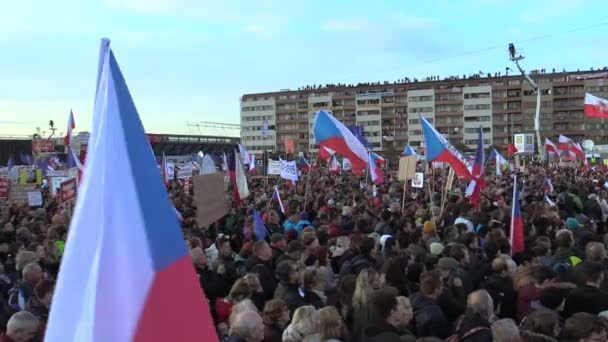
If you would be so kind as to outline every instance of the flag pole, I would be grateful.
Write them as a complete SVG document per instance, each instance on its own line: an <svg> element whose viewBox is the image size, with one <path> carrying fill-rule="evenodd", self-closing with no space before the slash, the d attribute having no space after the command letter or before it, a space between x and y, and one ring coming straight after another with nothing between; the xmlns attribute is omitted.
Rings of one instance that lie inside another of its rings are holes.
<svg viewBox="0 0 608 342"><path fill-rule="evenodd" d="M403 190L402 199L402 203L401 214L403 215L404 212L405 202L406 191L407 179L404 180Z"/></svg>

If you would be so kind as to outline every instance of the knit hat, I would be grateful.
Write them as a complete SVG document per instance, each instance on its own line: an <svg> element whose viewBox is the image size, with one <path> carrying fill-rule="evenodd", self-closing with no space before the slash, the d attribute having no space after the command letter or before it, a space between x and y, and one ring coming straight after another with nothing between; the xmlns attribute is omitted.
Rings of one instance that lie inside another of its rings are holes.
<svg viewBox="0 0 608 342"><path fill-rule="evenodd" d="M458 261L456 259L449 257L444 257L439 259L437 266L437 268L441 270L445 270L454 271L458 269L459 265Z"/></svg>
<svg viewBox="0 0 608 342"><path fill-rule="evenodd" d="M576 230L579 228L583 227L576 218L572 217L568 217L566 221L566 228L569 230Z"/></svg>
<svg viewBox="0 0 608 342"><path fill-rule="evenodd" d="M434 222L430 221L426 221L423 226L423 232L426 234L434 234L435 232L435 226Z"/></svg>
<svg viewBox="0 0 608 342"><path fill-rule="evenodd" d="M440 256L444 249L444 247L441 243L437 242L432 242L429 247L431 255Z"/></svg>

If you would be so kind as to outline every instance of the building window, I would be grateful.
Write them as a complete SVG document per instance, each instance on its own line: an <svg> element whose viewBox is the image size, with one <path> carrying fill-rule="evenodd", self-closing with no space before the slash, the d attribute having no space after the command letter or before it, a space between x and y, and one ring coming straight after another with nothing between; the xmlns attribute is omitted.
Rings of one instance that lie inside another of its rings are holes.
<svg viewBox="0 0 608 342"><path fill-rule="evenodd" d="M431 95L427 95L429 96L414 96L408 97L408 102L418 102L429 101L433 101L433 96Z"/></svg>
<svg viewBox="0 0 608 342"><path fill-rule="evenodd" d="M466 110L486 110L490 109L491 105L489 104L476 104L472 105L465 105L464 108Z"/></svg>
<svg viewBox="0 0 608 342"><path fill-rule="evenodd" d="M490 93L488 92L484 92L482 93L465 93L464 95L464 99L475 99L486 98L490 98Z"/></svg>
<svg viewBox="0 0 608 342"><path fill-rule="evenodd" d="M428 113L433 112L433 107L408 107L409 114L410 113Z"/></svg>

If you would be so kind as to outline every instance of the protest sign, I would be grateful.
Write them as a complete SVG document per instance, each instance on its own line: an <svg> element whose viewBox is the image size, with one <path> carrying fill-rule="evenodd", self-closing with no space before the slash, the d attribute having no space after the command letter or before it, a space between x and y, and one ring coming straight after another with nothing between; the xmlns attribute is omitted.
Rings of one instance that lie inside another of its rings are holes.
<svg viewBox="0 0 608 342"><path fill-rule="evenodd" d="M202 165L200 174L209 174L216 173L217 171L215 163L210 155L205 155L202 161Z"/></svg>
<svg viewBox="0 0 608 342"><path fill-rule="evenodd" d="M42 206L43 202L42 197L42 193L39 191L31 191L27 193L28 200L28 204L30 207L41 206Z"/></svg>
<svg viewBox="0 0 608 342"><path fill-rule="evenodd" d="M191 164L185 164L180 167L179 168L177 174L177 178L181 180L184 179L193 177L192 176L192 172L193 172Z"/></svg>
<svg viewBox="0 0 608 342"><path fill-rule="evenodd" d="M411 181L411 183L412 187L419 188L423 188L424 184L424 173L418 172L417 171Z"/></svg>
<svg viewBox="0 0 608 342"><path fill-rule="evenodd" d="M342 163L342 168L344 171L348 171L352 170L352 166L350 160L347 158L343 158Z"/></svg>
<svg viewBox="0 0 608 342"><path fill-rule="evenodd" d="M270 159L268 161L268 170L267 174L270 175L279 175L281 172L281 165L280 161L277 161Z"/></svg>
<svg viewBox="0 0 608 342"><path fill-rule="evenodd" d="M280 174L281 178L294 182L298 181L298 173L297 166L295 161L286 161L281 159L280 162Z"/></svg>
<svg viewBox="0 0 608 342"><path fill-rule="evenodd" d="M211 174L197 175L192 178L194 190L194 196L197 207L196 219L199 227L203 227L213 223L228 213L228 211L225 200L225 186L224 175L221 173L215 173Z"/></svg>
<svg viewBox="0 0 608 342"><path fill-rule="evenodd" d="M49 177L50 181L50 187L51 193L53 196L57 196L60 190L60 187L61 183L70 179L68 176L56 176L52 177Z"/></svg>
<svg viewBox="0 0 608 342"><path fill-rule="evenodd" d="M34 184L11 184L9 190L9 204L28 204L28 192L35 191L37 186Z"/></svg>
<svg viewBox="0 0 608 342"><path fill-rule="evenodd" d="M65 181L60 184L60 198L62 203L73 202L75 201L77 194L77 182L76 178L72 178Z"/></svg>
<svg viewBox="0 0 608 342"><path fill-rule="evenodd" d="M413 178L416 172L416 168L417 160L415 155L400 157L399 163L398 180L402 181L406 181Z"/></svg>

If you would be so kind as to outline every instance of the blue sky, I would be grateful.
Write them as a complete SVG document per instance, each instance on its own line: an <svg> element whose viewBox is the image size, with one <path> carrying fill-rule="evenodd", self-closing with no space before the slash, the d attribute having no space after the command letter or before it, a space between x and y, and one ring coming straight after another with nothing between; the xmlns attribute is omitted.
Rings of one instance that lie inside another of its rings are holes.
<svg viewBox="0 0 608 342"><path fill-rule="evenodd" d="M192 121L239 122L239 96L245 93L271 91L311 84L364 82L433 75L443 76L488 71L502 71L510 65L506 52L507 43L514 42L527 55L525 68L585 69L608 65L606 1L560 0L519 1L515 0L331 1L248 0L243 1L185 0L22 0L0 2L0 134L30 134L38 126L45 128L48 120L53 119L62 131L66 125L69 109L73 108L78 130L87 130L90 124L99 39L104 36L109 37L147 131L159 133L194 133L185 123Z"/></svg>

